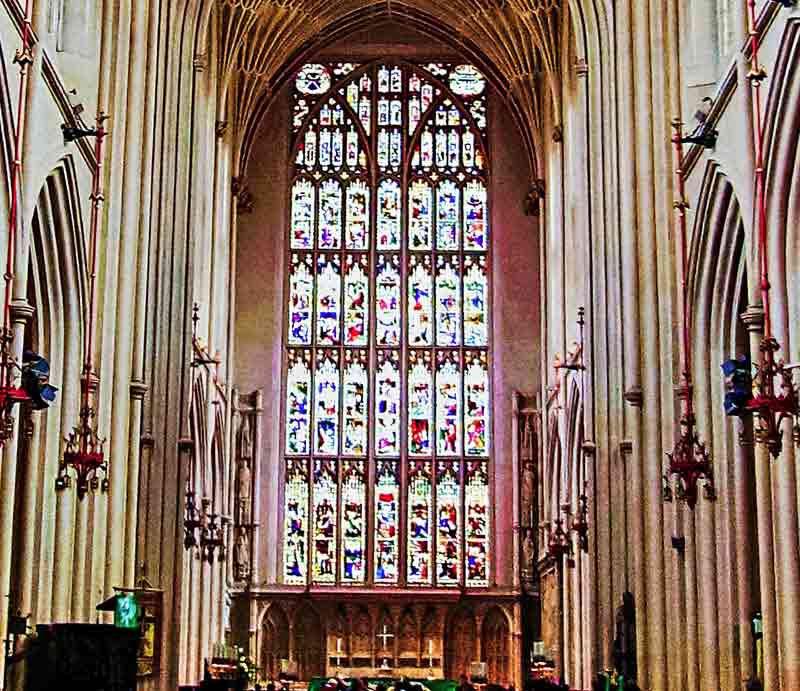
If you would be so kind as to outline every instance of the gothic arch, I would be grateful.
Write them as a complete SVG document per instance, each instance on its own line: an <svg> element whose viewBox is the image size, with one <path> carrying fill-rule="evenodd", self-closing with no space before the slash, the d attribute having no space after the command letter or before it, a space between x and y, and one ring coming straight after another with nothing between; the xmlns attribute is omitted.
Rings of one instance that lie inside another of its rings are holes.
<svg viewBox="0 0 800 691"><path fill-rule="evenodd" d="M482 624L481 636L482 660L487 664L487 683L506 686L512 681L511 661L512 657L510 629L510 623L506 614L500 607L493 607L487 612Z"/></svg>
<svg viewBox="0 0 800 691"><path fill-rule="evenodd" d="M281 670L281 660L289 659L290 626L288 618L279 604L272 604L267 610L263 619L260 633L262 638L260 667L262 675L267 679L277 679Z"/></svg>
<svg viewBox="0 0 800 691"><path fill-rule="evenodd" d="M300 606L295 615L293 646L294 658L297 662L299 679L307 680L324 674L326 649L325 638L325 628L319 614L311 604L307 602Z"/></svg>
<svg viewBox="0 0 800 691"><path fill-rule="evenodd" d="M478 659L477 651L478 639L477 625L474 614L470 608L462 607L454 612L449 621L446 632L445 645L445 678L457 679L462 675L470 675L470 665Z"/></svg>

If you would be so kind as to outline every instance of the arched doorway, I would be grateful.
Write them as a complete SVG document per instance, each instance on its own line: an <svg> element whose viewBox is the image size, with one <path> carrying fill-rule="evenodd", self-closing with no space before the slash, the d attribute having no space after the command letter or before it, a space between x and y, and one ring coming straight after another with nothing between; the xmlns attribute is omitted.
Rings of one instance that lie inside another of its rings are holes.
<svg viewBox="0 0 800 691"><path fill-rule="evenodd" d="M305 605L298 612L296 617L294 643L294 657L297 662L299 679L307 680L324 674L324 631L322 622L316 611L309 605Z"/></svg>
<svg viewBox="0 0 800 691"><path fill-rule="evenodd" d="M447 629L445 674L447 678L458 679L462 674L469 675L471 663L476 660L476 649L477 629L475 620L471 610L463 609L455 613Z"/></svg>
<svg viewBox="0 0 800 691"><path fill-rule="evenodd" d="M262 633L261 666L264 677L268 679L277 679L280 672L281 660L289 658L289 621L282 609L277 605L273 605L264 620Z"/></svg>
<svg viewBox="0 0 800 691"><path fill-rule="evenodd" d="M510 683L509 628L507 618L499 608L496 607L490 610L483 623L481 639L482 651L482 658L487 666L487 682L505 686Z"/></svg>

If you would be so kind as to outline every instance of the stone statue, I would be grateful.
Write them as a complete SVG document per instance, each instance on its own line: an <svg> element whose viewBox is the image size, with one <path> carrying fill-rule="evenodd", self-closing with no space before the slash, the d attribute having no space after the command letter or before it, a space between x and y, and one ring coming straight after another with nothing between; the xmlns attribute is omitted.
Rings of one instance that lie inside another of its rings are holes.
<svg viewBox="0 0 800 691"><path fill-rule="evenodd" d="M253 457L253 447L252 422L250 416L243 416L240 429L240 450L239 457L244 460L251 460Z"/></svg>
<svg viewBox="0 0 800 691"><path fill-rule="evenodd" d="M233 551L233 558L234 576L237 581L245 581L249 579L250 575L250 556L249 543L247 531L244 527L239 527L237 536Z"/></svg>
<svg viewBox="0 0 800 691"><path fill-rule="evenodd" d="M535 554L535 546L533 532L533 528L526 528L524 537L522 543L522 562L521 569L523 580L529 581L533 579L534 574Z"/></svg>
<svg viewBox="0 0 800 691"><path fill-rule="evenodd" d="M249 460L245 459L241 459L238 464L237 473L236 498L239 509L238 521L240 525L250 525L251 495L251 473Z"/></svg>
<svg viewBox="0 0 800 691"><path fill-rule="evenodd" d="M533 513L535 490L535 477L534 468L532 463L525 463L522 471L521 496L521 523L524 525L533 525Z"/></svg>

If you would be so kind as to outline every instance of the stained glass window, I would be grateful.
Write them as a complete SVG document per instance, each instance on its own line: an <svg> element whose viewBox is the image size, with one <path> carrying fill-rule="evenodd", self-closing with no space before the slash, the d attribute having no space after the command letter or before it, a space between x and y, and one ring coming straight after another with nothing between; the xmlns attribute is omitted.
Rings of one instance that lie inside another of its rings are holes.
<svg viewBox="0 0 800 691"><path fill-rule="evenodd" d="M287 284L284 428L283 581L291 585L362 584L484 588L489 584L491 427L489 333L490 313L490 201L487 189L487 91L485 77L470 64L383 62L367 64L338 62L305 64L295 78L290 122L293 164L287 224Z"/></svg>

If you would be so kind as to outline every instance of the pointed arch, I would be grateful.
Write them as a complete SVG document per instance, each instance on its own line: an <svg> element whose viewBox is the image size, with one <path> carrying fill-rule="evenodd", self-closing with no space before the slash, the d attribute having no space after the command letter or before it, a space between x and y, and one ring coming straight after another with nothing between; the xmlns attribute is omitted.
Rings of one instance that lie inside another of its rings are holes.
<svg viewBox="0 0 800 691"><path fill-rule="evenodd" d="M469 607L463 606L454 611L451 616L446 630L445 647L445 678L458 679L461 675L470 675L470 666L477 658L478 633L476 620L473 612Z"/></svg>
<svg viewBox="0 0 800 691"><path fill-rule="evenodd" d="M326 629L318 612L310 602L304 602L298 609L295 615L293 645L294 658L297 662L299 679L309 680L324 674L326 649L325 643Z"/></svg>
<svg viewBox="0 0 800 691"><path fill-rule="evenodd" d="M489 684L496 684L504 687L511 683L512 678L511 667L511 623L506 613L498 605L490 609L483 619L481 637L482 659L487 664L487 680Z"/></svg>
<svg viewBox="0 0 800 691"><path fill-rule="evenodd" d="M290 624L287 615L279 604L273 603L268 608L263 619L260 633L261 637L261 654L260 667L263 677L267 679L277 679L281 671L281 661L289 659Z"/></svg>

